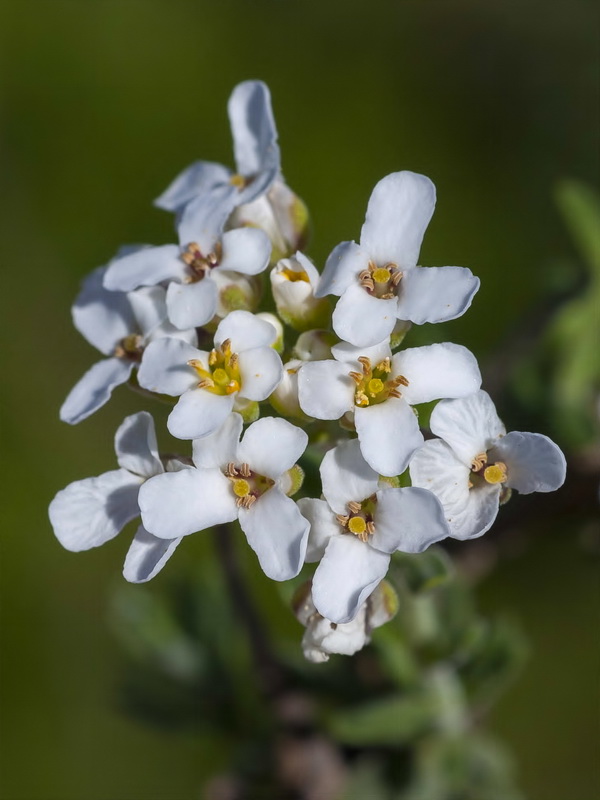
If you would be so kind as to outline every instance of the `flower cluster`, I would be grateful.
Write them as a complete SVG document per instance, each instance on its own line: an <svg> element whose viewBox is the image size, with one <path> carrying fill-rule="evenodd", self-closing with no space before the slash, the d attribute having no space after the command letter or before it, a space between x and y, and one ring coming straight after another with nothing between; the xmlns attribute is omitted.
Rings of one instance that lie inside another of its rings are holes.
<svg viewBox="0 0 600 800"><path fill-rule="evenodd" d="M98 546L117 535L131 519L142 518L126 558L123 575L131 582L147 581L157 574L186 535L237 520L267 577L279 582L297 577L305 563L318 562L312 580L301 587L293 608L306 629L303 645L306 657L321 662L334 652L351 654L368 642L371 630L392 617L397 599L385 579L394 552L418 553L444 538L469 539L486 533L513 488L521 493L554 491L565 481L565 459L559 448L543 434L507 433L485 391L476 359L464 346L448 342L404 349L401 344L411 326L452 320L467 311L480 283L466 267L418 267L420 245L435 207L435 187L428 178L405 170L386 176L372 190L359 240L335 246L321 273L301 250L307 231L307 209L282 178L277 135L267 87L256 80L237 85L228 103L237 171L209 162L196 162L182 172L155 202L175 217L177 243L124 249L87 278L72 310L75 327L105 356L79 380L61 408L61 419L74 424L97 412L118 385L127 383L147 395L174 398L167 426L173 437L191 444L191 454L160 454L151 415L143 411L124 420L114 439L119 469L73 483L57 494L50 506L50 519L61 545L76 552ZM303 483L300 462L313 464L319 455L322 497L292 499ZM419 425L419 406L437 400L426 432ZM260 297L269 289L277 314L259 312ZM265 414L266 402L278 416Z"/></svg>

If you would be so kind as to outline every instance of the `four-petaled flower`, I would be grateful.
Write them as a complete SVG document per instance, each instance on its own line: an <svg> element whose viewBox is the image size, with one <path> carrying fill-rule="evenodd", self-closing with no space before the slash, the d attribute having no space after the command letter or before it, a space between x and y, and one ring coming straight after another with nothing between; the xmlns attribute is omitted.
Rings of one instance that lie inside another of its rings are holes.
<svg viewBox="0 0 600 800"><path fill-rule="evenodd" d="M168 322L164 289L158 286L127 293L107 291L103 286L103 278L107 267L99 267L86 278L72 310L73 323L86 340L107 357L93 365L73 388L60 409L60 419L71 424L76 424L91 415L108 401L114 388L127 382L133 369L142 361L145 348L149 342L167 336L177 337L186 343L195 343L197 338L195 329L179 330Z"/></svg>
<svg viewBox="0 0 600 800"><path fill-rule="evenodd" d="M49 508L49 515L56 537L66 549L76 552L87 550L101 545L115 537L129 522L139 516L138 494L143 483L154 476L188 470L188 466L176 459L161 460L158 452L152 416L146 412L140 412L125 419L115 434L115 450L120 468L95 477L76 481L57 493ZM154 577L162 568L180 542L180 538L174 538L169 541L153 536L140 524L126 556L123 575L130 582L145 582Z"/></svg>
<svg viewBox="0 0 600 800"><path fill-rule="evenodd" d="M427 177L407 171L390 174L377 184L370 198L359 244L347 241L338 245L328 258L316 296L320 297L330 294L341 296L333 313L333 328L340 338L358 346L375 344L391 334L397 319L410 321L416 324L443 322L460 316L467 310L480 283L467 267L416 267L424 233L433 213L435 202L435 186Z"/></svg>
<svg viewBox="0 0 600 800"><path fill-rule="evenodd" d="M433 493L420 488L380 488L379 476L362 457L357 439L336 446L324 456L320 469L324 500L305 498L298 501L301 512L310 521L311 527L306 561L320 561L313 578L312 593L314 605L320 614L335 623L347 623L355 617L361 605L386 575L392 553L398 550L410 553L420 553L430 545L448 536L450 532L445 520L443 508Z"/></svg>
<svg viewBox="0 0 600 800"><path fill-rule="evenodd" d="M305 450L308 438L302 430L282 419L265 417L250 425L240 442L243 422L239 414L233 412L215 434L193 442L193 460L196 467L180 473L160 475L146 483L139 494L143 524L156 536L166 539L176 538L239 518L240 525L267 576L278 581L288 580L298 574L304 562L309 526L296 504L286 493L292 486L288 473Z"/></svg>
<svg viewBox="0 0 600 800"><path fill-rule="evenodd" d="M453 538L468 539L482 535L490 528L496 517L501 499L506 490L515 489L523 494L555 491L563 484L566 472L566 463L563 453L553 441L541 434L517 432L507 433L488 394L484 390L460 399L441 401L431 414L430 425L431 431L440 438L427 441L415 454L410 464L410 474L413 485L429 489L437 495L443 505Z"/></svg>
<svg viewBox="0 0 600 800"><path fill-rule="evenodd" d="M425 441L411 406L443 397L461 397L479 389L481 378L476 359L465 347L449 343L406 349L393 355L386 341L374 346L358 348L343 342L331 348L335 360L313 361L302 366L298 375L299 404L308 416L320 419L337 419L352 411L363 457L371 467L386 476L396 476L404 471L412 454Z"/></svg>
<svg viewBox="0 0 600 800"><path fill-rule="evenodd" d="M167 426L172 435L181 439L195 439L209 435L219 428L233 409L236 400L262 401L268 397L281 380L283 368L280 357L270 345L275 341L277 332L271 324L245 311L231 312L219 325L214 336L214 349L209 352L199 350L176 339L162 339L149 346L137 378L141 386L151 391L181 397L169 417Z"/></svg>

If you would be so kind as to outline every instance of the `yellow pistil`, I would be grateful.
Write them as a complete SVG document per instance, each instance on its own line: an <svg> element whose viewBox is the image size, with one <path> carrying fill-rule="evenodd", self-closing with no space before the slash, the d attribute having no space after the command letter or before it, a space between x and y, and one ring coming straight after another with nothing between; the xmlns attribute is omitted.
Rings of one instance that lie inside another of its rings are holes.
<svg viewBox="0 0 600 800"><path fill-rule="evenodd" d="M200 359L193 359L187 362L196 372L200 379L198 387L219 395L230 395L241 390L241 380L238 354L231 352L231 340L225 340L220 347L212 350L208 356L208 363L206 367Z"/></svg>
<svg viewBox="0 0 600 800"><path fill-rule="evenodd" d="M232 482L232 489L236 499L236 504L238 507L248 509L255 503L258 498L274 485L275 481L252 471L247 463L243 463L240 465L230 462L224 470L224 474Z"/></svg>
<svg viewBox="0 0 600 800"><path fill-rule="evenodd" d="M398 386L408 386L408 380L403 376L390 377L391 369L391 361L389 357L384 359L372 368L369 357L361 356L358 360L362 367L362 372L352 371L348 373L356 385L354 401L356 406L363 407L380 403L391 397L400 398L401 394Z"/></svg>
<svg viewBox="0 0 600 800"><path fill-rule="evenodd" d="M247 480L241 478L233 481L233 490L235 495L239 498L244 498L250 494L250 486Z"/></svg>
<svg viewBox="0 0 600 800"><path fill-rule="evenodd" d="M380 299L392 299L398 295L398 287L403 273L395 263L389 262L381 266L377 266L373 261L369 261L367 268L361 271L358 276L359 283L370 295Z"/></svg>
<svg viewBox="0 0 600 800"><path fill-rule="evenodd" d="M385 385L381 379L377 378L372 378L368 383L368 392L371 396L375 396L383 391Z"/></svg>
<svg viewBox="0 0 600 800"><path fill-rule="evenodd" d="M349 514L337 514L336 518L341 527L364 542L368 542L369 537L375 533L375 525L373 518L377 501L376 494L372 496L361 502L350 501L347 505Z"/></svg>
<svg viewBox="0 0 600 800"><path fill-rule="evenodd" d="M278 274L282 276L288 280L292 282L305 282L310 283L308 275L305 270L294 270L290 268L285 267L280 270Z"/></svg>
<svg viewBox="0 0 600 800"><path fill-rule="evenodd" d="M504 483L507 479L507 472L506 465L502 462L495 462L497 463L487 466L484 470L483 475L486 482L490 484L495 484Z"/></svg>
<svg viewBox="0 0 600 800"><path fill-rule="evenodd" d="M348 530L355 535L359 536L365 533L367 527L366 522L364 518L360 516L354 516L349 519L348 526Z"/></svg>
<svg viewBox="0 0 600 800"><path fill-rule="evenodd" d="M373 270L372 277L375 283L384 284L391 280L391 274L390 270L384 267Z"/></svg>
<svg viewBox="0 0 600 800"><path fill-rule="evenodd" d="M246 180L241 174L235 174L231 176L230 181L229 181L231 185L237 187L235 188L241 189L245 188L246 184Z"/></svg>

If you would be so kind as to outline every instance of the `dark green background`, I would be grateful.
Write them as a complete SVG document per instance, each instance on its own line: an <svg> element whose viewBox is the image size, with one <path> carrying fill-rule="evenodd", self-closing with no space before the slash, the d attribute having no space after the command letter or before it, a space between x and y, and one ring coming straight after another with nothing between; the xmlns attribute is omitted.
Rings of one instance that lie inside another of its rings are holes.
<svg viewBox="0 0 600 800"><path fill-rule="evenodd" d="M382 2L378 0L215 0L211 2L135 0L4 0L0 3L1 229L4 364L2 378L3 523L0 543L1 615L0 796L7 800L144 800L200 797L202 783L228 756L223 743L146 729L117 712L115 694L120 655L107 623L110 594L119 583L127 536L96 551L75 556L60 549L45 516L48 502L67 482L113 468L112 436L123 416L140 409L138 399L121 389L108 407L75 429L58 422L58 408L72 385L97 356L70 325L69 309L81 278L126 242L171 242L171 218L149 204L183 166L199 157L231 164L231 144L224 104L237 81L262 77L271 87L288 183L308 202L315 230L309 252L320 268L329 250L342 239L357 237L371 188L386 173L406 168L428 174L438 186L438 207L422 248L423 265L468 265L483 281L472 308L461 320L425 331L428 340L447 338L468 345L485 364L535 305L556 262L579 263L552 199L559 178L597 181L597 53L595 4L586 0L558 2ZM531 800L591 800L599 793L597 721L598 611L597 568L576 527L557 519L480 585L480 602L485 610L506 610L521 621L533 644L533 655L521 680L495 709L491 724L517 754L522 784ZM193 569L194 558L213 558L209 544L198 536L179 551L157 583ZM519 408L502 408L508 427L520 429Z"/></svg>

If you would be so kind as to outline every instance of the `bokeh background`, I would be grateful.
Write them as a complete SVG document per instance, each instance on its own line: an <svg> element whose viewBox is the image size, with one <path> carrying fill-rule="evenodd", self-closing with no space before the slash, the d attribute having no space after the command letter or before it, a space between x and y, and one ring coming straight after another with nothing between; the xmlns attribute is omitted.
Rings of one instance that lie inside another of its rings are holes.
<svg viewBox="0 0 600 800"><path fill-rule="evenodd" d="M201 797L205 780L228 762L228 741L222 737L144 724L125 712L120 681L125 656L110 613L122 587L121 566L127 546L126 535L93 552L76 555L63 551L53 537L45 509L53 494L72 480L113 469L112 434L124 416L140 409L139 399L123 388L97 415L73 429L59 422L58 409L68 390L97 357L70 325L70 307L84 274L106 261L123 242L171 242L173 221L150 203L181 168L198 157L231 164L231 145L225 103L235 83L260 77L271 87L287 181L310 206L314 234L308 251L319 266L335 243L358 235L370 189L386 173L406 168L429 175L438 187L438 207L422 248L421 263L469 265L483 282L472 308L463 319L422 332L424 341L449 339L467 345L480 359L509 429L539 430L554 437L578 464L593 463L590 400L572 426L562 405L559 365L581 342L547 338L556 317L586 285L586 261L560 211L556 189L567 179L597 185L598 99L597 15L592 0L396 2L349 0L4 0L0 5L0 153L3 353L2 389L3 483L1 553L0 796L5 800L151 800ZM600 793L597 711L599 651L598 539L588 518L590 477L583 468L571 484L572 502L557 494L549 513L537 502L523 529L517 512L488 536L501 553L477 587L480 609L517 618L530 641L531 655L521 678L494 709L489 723L516 755L521 787L531 800L591 800ZM153 585L157 591L215 557L209 541L199 536L185 544ZM470 560L487 564L484 540ZM269 603L273 598L256 573L253 581ZM301 628L292 619L289 630L300 640Z"/></svg>

